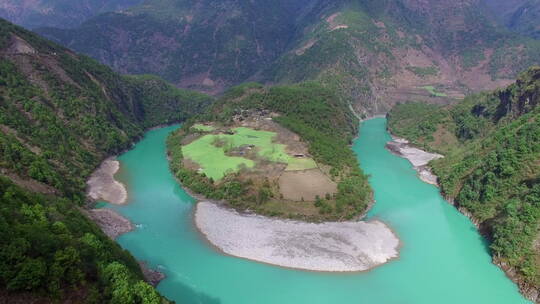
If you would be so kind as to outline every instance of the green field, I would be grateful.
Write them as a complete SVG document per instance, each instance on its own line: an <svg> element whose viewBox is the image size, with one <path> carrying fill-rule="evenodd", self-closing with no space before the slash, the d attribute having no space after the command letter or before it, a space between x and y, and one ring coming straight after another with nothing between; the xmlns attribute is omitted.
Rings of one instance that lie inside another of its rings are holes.
<svg viewBox="0 0 540 304"><path fill-rule="evenodd" d="M318 167L313 159L305 158L295 158L289 155L285 151L285 145L272 142L276 134L275 132L253 130L253 129L242 127L233 129L236 134L228 135L224 134L216 135L206 135L183 147L182 150L184 156L200 165L205 174L215 180L219 180L229 173L237 172L243 166L250 168L255 166L255 161L242 157L229 156L225 153L231 149L249 145L254 145L259 157L275 162L279 162L288 164L287 170L304 170ZM218 141L220 146L215 146Z"/></svg>
<svg viewBox="0 0 540 304"><path fill-rule="evenodd" d="M285 151L285 145L271 142L277 134L275 132L261 131L243 127L234 128L235 135L220 135L219 137L226 140L233 147L239 147L245 145L255 145L258 151L258 155L266 159L276 162L288 163L290 156Z"/></svg>
<svg viewBox="0 0 540 304"><path fill-rule="evenodd" d="M447 94L442 92L438 92L436 88L433 86L423 86L422 88L426 90L432 95L438 97L447 97Z"/></svg>
<svg viewBox="0 0 540 304"><path fill-rule="evenodd" d="M183 155L193 161L200 165L204 173L209 177L217 181L222 178L228 173L237 172L243 164L244 165L249 168L253 167L255 165L254 161L241 157L226 156L224 147L217 147L213 144L216 137L216 135L206 135L187 145L182 148Z"/></svg>
<svg viewBox="0 0 540 304"><path fill-rule="evenodd" d="M315 161L311 158L291 158L288 163L288 165L286 169L286 171L295 171L311 169L316 168L318 167Z"/></svg>
<svg viewBox="0 0 540 304"><path fill-rule="evenodd" d="M191 128L198 131L209 132L214 131L215 129L215 127L201 124L194 124Z"/></svg>

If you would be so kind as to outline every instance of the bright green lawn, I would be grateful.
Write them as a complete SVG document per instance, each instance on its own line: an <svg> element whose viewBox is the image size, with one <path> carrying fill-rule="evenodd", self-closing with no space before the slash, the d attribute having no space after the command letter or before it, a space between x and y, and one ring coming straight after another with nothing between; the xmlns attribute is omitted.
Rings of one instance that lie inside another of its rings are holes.
<svg viewBox="0 0 540 304"><path fill-rule="evenodd" d="M183 147L182 150L183 155L201 166L205 175L217 181L222 178L228 173L236 172L242 164L249 168L254 166L254 161L241 157L233 157L225 155L224 147L216 147L213 143L215 139L216 135L206 135Z"/></svg>
<svg viewBox="0 0 540 304"><path fill-rule="evenodd" d="M422 88L426 90L431 94L438 97L447 97L447 94L442 92L438 92L435 87L431 86L423 86Z"/></svg>
<svg viewBox="0 0 540 304"><path fill-rule="evenodd" d="M210 132L216 129L212 126L209 126L201 124L194 124L191 128L199 131Z"/></svg>
<svg viewBox="0 0 540 304"><path fill-rule="evenodd" d="M243 127L234 128L235 135L219 135L220 138L225 140L234 147L238 147L246 145L255 145L258 151L258 155L266 159L276 162L280 162L287 163L291 157L285 151L285 145L271 142L277 134L275 132L261 131Z"/></svg>
<svg viewBox="0 0 540 304"><path fill-rule="evenodd" d="M251 169L255 165L254 161L241 157L232 157L225 154L226 150L247 145L255 145L259 156L274 162L288 163L287 170L301 170L314 168L318 167L313 159L297 159L285 153L285 145L271 142L276 135L276 132L260 131L244 127L234 128L235 135L206 135L187 145L182 148L183 155L201 166L205 174L217 181L224 177L226 174L235 172L239 170L242 164ZM214 145L215 139L220 139L225 143L221 148Z"/></svg>

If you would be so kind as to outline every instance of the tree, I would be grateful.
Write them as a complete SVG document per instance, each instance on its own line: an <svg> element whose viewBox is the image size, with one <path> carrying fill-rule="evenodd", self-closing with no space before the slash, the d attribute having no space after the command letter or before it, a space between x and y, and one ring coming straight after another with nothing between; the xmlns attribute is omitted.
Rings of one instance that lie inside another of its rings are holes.
<svg viewBox="0 0 540 304"><path fill-rule="evenodd" d="M17 265L16 267L18 271L16 276L8 282L7 287L8 290L32 290L40 286L45 278L47 268L45 262L41 259L37 259L27 258L25 261Z"/></svg>
<svg viewBox="0 0 540 304"><path fill-rule="evenodd" d="M161 299L159 295L154 288L147 283L146 283L142 281L138 281L133 287L134 292L136 295L141 304L159 304L161 303Z"/></svg>

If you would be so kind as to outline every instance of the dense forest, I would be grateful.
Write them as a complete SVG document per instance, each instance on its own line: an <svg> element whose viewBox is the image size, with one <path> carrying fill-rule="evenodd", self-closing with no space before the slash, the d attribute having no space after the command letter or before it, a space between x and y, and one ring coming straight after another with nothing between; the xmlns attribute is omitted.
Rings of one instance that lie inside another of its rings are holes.
<svg viewBox="0 0 540 304"><path fill-rule="evenodd" d="M0 199L1 203L0 220L1 229L0 246L0 297L15 297L27 295L48 299L73 298L74 302L86 301L90 303L161 303L161 298L151 286L144 282L139 267L133 257L110 240L80 212L85 200L85 180L106 156L117 153L127 148L148 128L156 125L181 121L205 108L213 99L202 94L177 89L156 77L144 76L121 76L104 66L85 56L81 56L47 41L21 28L0 20Z"/></svg>
<svg viewBox="0 0 540 304"><path fill-rule="evenodd" d="M107 301L111 303L162 303L160 295L147 283L143 281L143 276L138 264L130 254L102 233L97 226L84 217L74 202L66 198L55 196L47 196L26 190L14 184L6 178L0 176L0 203L2 207L0 211L0 281L7 297L14 297L10 300L16 303L18 298L21 303L32 298L45 299L50 298L54 299L67 298L77 302L94 303L98 304ZM0 298L9 302L0 292Z"/></svg>
<svg viewBox="0 0 540 304"><path fill-rule="evenodd" d="M525 292L540 288L540 257L538 249L540 208L540 67L534 67L520 75L516 83L505 89L470 96L460 103L446 107L441 107L416 103L397 106L389 114L389 128L392 133L411 140L415 144L425 149L443 153L445 158L433 161L430 165L438 177L441 191L463 211L470 215L489 239L494 261L514 277Z"/></svg>
<svg viewBox="0 0 540 304"><path fill-rule="evenodd" d="M171 169L184 186L211 199L225 199L235 208L263 211L259 207L261 195L250 197L250 188L259 186L242 179L238 174L230 176L218 184L205 176L182 166L181 139L190 134L190 126L197 121L212 121L231 125L233 116L246 109L269 110L281 114L273 120L299 135L309 145L309 152L317 162L331 167L330 174L338 184L338 193L333 197L320 197L315 204L319 211L319 216L307 220L328 220L351 219L364 213L372 201L372 194L367 178L358 166L357 160L349 146L357 133L358 121L349 110L345 102L332 90L324 87L317 83L308 83L292 86L279 86L267 88L255 83L248 83L231 89L215 103L209 112L193 118L169 138L168 147L171 158ZM296 216L285 214L269 214L290 217ZM260 193L267 185L255 190Z"/></svg>

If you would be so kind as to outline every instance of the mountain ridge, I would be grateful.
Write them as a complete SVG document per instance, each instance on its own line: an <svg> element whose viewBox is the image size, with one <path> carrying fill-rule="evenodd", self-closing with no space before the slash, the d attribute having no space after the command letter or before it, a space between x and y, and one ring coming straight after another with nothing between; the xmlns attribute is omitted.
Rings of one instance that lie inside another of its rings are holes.
<svg viewBox="0 0 540 304"><path fill-rule="evenodd" d="M269 6L262 1L243 2L231 0L224 7L212 5L204 1L181 1L168 4L172 13L163 13L163 3L153 0L127 11L99 16L72 30L39 29L38 32L69 47L82 51L122 72L158 74L178 86L219 94L232 85L251 80L271 84L290 84L314 79L337 89L350 100L358 112L366 115L385 112L395 103L413 99L442 103L448 103L469 93L508 85L518 72L540 61L540 43L532 39L516 36L497 24L480 0L465 0L449 2L434 0L425 1L413 0L362 1L346 0L331 2L320 0L304 0L292 6L280 1ZM435 94L423 87L434 87L441 93ZM428 4L436 9L425 10Z"/></svg>
<svg viewBox="0 0 540 304"><path fill-rule="evenodd" d="M5 0L0 3L0 16L9 20L14 23L30 28L34 28L46 26L54 26L64 28L74 27L80 25L84 20L104 12L121 10L133 6L142 2L144 0L114 0L110 1L102 0L83 0L79 1L59 0Z"/></svg>
<svg viewBox="0 0 540 304"><path fill-rule="evenodd" d="M485 3L493 12L497 17L500 22L512 31L537 39L540 39L540 1L536 0L524 0L502 1L493 0L489 1L486 0Z"/></svg>

